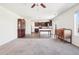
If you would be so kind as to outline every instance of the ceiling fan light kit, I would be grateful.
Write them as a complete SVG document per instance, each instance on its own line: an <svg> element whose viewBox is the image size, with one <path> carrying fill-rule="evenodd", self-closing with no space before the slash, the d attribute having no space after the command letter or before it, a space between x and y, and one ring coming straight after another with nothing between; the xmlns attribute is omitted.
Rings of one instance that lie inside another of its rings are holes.
<svg viewBox="0 0 79 59"><path fill-rule="evenodd" d="M30 7L33 8L36 6L40 6L44 8L46 8L46 6L42 3L38 4L37 2L37 4L35 3Z"/></svg>

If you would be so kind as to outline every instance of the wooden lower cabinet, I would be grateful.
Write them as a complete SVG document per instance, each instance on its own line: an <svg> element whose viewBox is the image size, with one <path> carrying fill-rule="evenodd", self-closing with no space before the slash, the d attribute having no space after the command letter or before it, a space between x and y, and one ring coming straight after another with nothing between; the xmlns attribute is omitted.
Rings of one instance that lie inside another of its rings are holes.
<svg viewBox="0 0 79 59"><path fill-rule="evenodd" d="M22 38L25 37L25 29L18 29L18 38Z"/></svg>
<svg viewBox="0 0 79 59"><path fill-rule="evenodd" d="M60 29L56 29L55 33L56 37L57 38L62 40L68 42L72 43L72 30L71 29L61 28ZM67 41L66 39L71 39Z"/></svg>

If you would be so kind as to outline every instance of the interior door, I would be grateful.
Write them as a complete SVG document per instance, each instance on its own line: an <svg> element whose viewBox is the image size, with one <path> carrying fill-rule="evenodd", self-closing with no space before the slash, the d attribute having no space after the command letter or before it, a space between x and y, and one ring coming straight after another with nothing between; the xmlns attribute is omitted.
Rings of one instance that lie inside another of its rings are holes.
<svg viewBox="0 0 79 59"><path fill-rule="evenodd" d="M25 37L25 20L23 19L18 19L18 38L22 38Z"/></svg>

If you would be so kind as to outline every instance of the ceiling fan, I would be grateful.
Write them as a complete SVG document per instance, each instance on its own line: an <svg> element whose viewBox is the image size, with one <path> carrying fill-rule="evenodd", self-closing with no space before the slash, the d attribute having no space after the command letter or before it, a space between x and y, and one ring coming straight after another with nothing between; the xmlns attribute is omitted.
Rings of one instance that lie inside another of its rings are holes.
<svg viewBox="0 0 79 59"><path fill-rule="evenodd" d="M46 7L43 3L37 4L35 3L30 7L33 8L36 6L40 6L44 8L46 8Z"/></svg>

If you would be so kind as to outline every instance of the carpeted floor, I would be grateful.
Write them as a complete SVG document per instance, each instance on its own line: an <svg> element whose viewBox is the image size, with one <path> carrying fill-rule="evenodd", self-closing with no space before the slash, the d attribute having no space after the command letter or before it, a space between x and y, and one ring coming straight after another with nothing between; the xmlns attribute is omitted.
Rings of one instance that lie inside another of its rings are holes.
<svg viewBox="0 0 79 59"><path fill-rule="evenodd" d="M61 42L61 41L57 39L47 38L25 38L21 39L16 39L4 45L0 46L0 54L3 55L78 55L79 53L79 48L74 46L70 44L65 42Z"/></svg>

